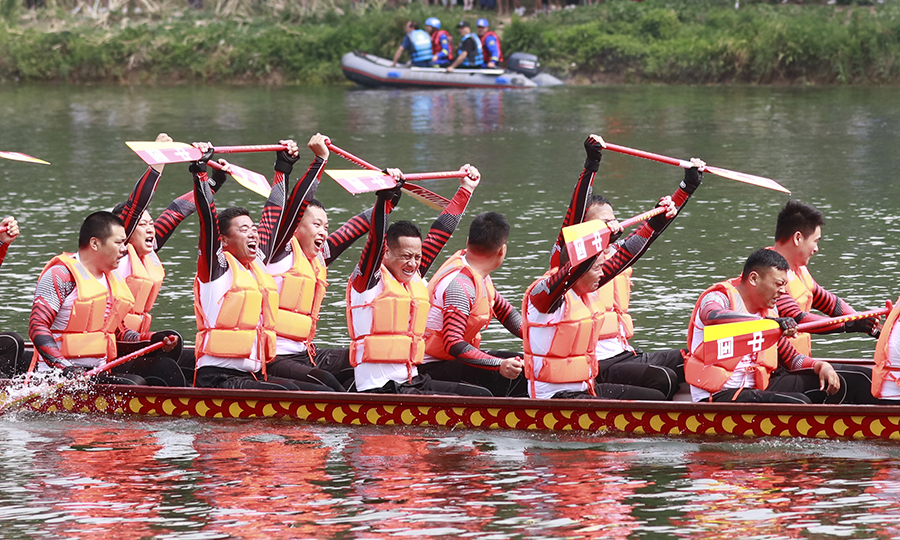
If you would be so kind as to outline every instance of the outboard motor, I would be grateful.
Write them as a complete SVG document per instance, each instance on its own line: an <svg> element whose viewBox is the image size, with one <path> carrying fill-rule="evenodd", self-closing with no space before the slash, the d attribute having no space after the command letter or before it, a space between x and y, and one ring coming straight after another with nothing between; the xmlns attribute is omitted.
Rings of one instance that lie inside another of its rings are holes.
<svg viewBox="0 0 900 540"><path fill-rule="evenodd" d="M515 52L510 55L507 64L509 70L522 74L530 78L538 74L540 66L537 56L532 54L520 52Z"/></svg>

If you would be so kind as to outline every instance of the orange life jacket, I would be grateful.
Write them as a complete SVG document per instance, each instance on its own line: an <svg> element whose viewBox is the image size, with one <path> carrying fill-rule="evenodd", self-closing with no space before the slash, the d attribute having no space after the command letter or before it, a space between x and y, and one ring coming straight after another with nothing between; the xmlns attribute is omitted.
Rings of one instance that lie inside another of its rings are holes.
<svg viewBox="0 0 900 540"><path fill-rule="evenodd" d="M232 275L232 285L220 301L221 307L214 323L208 319L200 304L200 282L195 277L194 288L194 304L197 328L195 355L198 360L203 354L226 358L250 358L256 340L258 357L265 375L265 364L275 358L276 350L276 336L274 330L277 321L278 293L273 277L255 259L247 269L229 253L225 251L224 255Z"/></svg>
<svg viewBox="0 0 900 540"><path fill-rule="evenodd" d="M634 336L634 327L632 318L628 313L630 300L632 268L630 267L593 293L597 302L602 309L601 324L599 331L598 340L624 337L626 341ZM620 336L620 329L624 329L625 336Z"/></svg>
<svg viewBox="0 0 900 540"><path fill-rule="evenodd" d="M289 270L276 276L282 278L279 294L279 307L275 331L278 336L298 341L305 341L309 347L315 335L320 310L327 286L327 269L318 256L311 260L306 257L296 238L292 237L291 242L293 264Z"/></svg>
<svg viewBox="0 0 900 540"><path fill-rule="evenodd" d="M66 328L59 330L51 330L52 334L59 335L56 339L61 355L67 359L78 358L105 358L109 360L115 359L117 354L115 333L125 316L132 308L134 300L124 281L114 272L105 273L109 288L90 274L86 268L70 254L64 253L53 258L42 270L41 277L51 267L59 263L64 264L75 279L77 296L73 304ZM31 370L40 356L35 348ZM109 303L109 316L107 316L107 307Z"/></svg>
<svg viewBox="0 0 900 540"><path fill-rule="evenodd" d="M140 257L136 252L133 246L129 244L126 249L132 273L123 279L134 297L134 305L130 313L125 316L124 323L127 328L142 333L149 332L152 319L150 312L157 298L166 274L163 266L155 252L151 252L144 257Z"/></svg>
<svg viewBox="0 0 900 540"><path fill-rule="evenodd" d="M800 309L805 312L812 311L813 292L817 284L809 272L806 265L800 267L797 272L792 271L788 273L789 277L786 287L787 292L797 303ZM802 354L807 356L811 356L811 337L809 333L799 333L794 337L789 339L797 351Z"/></svg>
<svg viewBox="0 0 900 540"><path fill-rule="evenodd" d="M888 353L890 334L900 314L900 299L899 297L892 310L887 317L884 324L876 346L874 358L875 366L873 369L872 392L873 396L877 398L882 398L882 388L885 382L890 381L896 384L900 385L900 365L895 366L888 363Z"/></svg>
<svg viewBox="0 0 900 540"><path fill-rule="evenodd" d="M532 393L534 393L534 381L562 384L567 383L586 382L593 394L593 381L598 373L598 366L595 354L595 347L603 311L590 294L580 297L570 290L565 294L562 318L555 323L540 323L530 320L528 313L528 302L532 289L542 280L560 270L553 268L532 284L525 293L522 312L523 316L523 334L525 374L532 385ZM553 333L550 343L545 354L537 354L531 340L530 329L541 327L552 327ZM541 359L541 368L535 373L535 359Z"/></svg>
<svg viewBox="0 0 900 540"><path fill-rule="evenodd" d="M695 357L690 353L696 348L693 343L695 324L700 307L702 298L710 292L716 291L726 295L732 308L739 304L740 295L736 288L742 278L738 277L730 280L718 283L710 287L700 295L692 312L688 329L687 353L684 366L686 381L690 384L711 393L719 392L734 372L743 357L737 357L714 364L706 364L700 359ZM765 350L754 354L749 370L753 370L756 389L763 390L768 387L770 373L776 369L778 364L777 353L777 344ZM761 316L770 317L776 317L776 311L769 309Z"/></svg>
<svg viewBox="0 0 900 540"><path fill-rule="evenodd" d="M430 306L428 290L420 276L416 274L408 284L403 284L396 280L383 264L380 269L382 290L371 302L354 303L352 297L352 285L348 285L346 297L346 309L349 332L352 341L350 347L350 361L354 368L362 362L406 364L411 375L412 366L422 362L425 348L423 336ZM357 333L354 326L354 312L361 308L371 308L371 326L367 331ZM361 360L357 357L359 348L363 349Z"/></svg>
<svg viewBox="0 0 900 540"><path fill-rule="evenodd" d="M460 250L448 259L431 279L428 285L429 297L433 299L438 285L448 275L458 271L469 277L475 285L474 300L466 324L463 340L476 348L480 348L481 338L481 333L489 324L493 315L492 308L497 294L490 277L483 277L470 267L464 263L465 250ZM425 329L425 352L433 357L448 360L453 358L444 350L442 329Z"/></svg>

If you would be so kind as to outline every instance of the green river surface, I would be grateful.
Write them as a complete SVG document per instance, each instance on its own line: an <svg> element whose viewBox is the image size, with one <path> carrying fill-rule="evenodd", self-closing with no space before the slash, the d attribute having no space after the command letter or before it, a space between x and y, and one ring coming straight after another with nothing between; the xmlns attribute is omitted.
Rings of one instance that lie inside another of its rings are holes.
<svg viewBox="0 0 900 540"><path fill-rule="evenodd" d="M900 534L900 447L886 443L765 439L737 441L308 425L266 421L124 420L14 414L0 418L0 536L6 538L671 538L891 538ZM489 209L505 214L513 226L506 263L492 275L499 291L518 306L525 288L547 268L549 254L584 159L583 140L593 131L618 144L773 178L827 215L824 236L810 266L819 282L858 309L876 308L898 295L900 112L897 88L805 88L618 86L525 91L469 90L398 91L345 88L135 87L0 87L0 151L20 151L53 162L48 166L0 160L0 214L17 216L23 231L1 267L0 328L25 334L34 286L41 268L56 253L75 250L79 225L86 214L122 202L146 166L123 143L167 133L177 141L209 140L218 145L269 144L290 136L302 144L316 131L370 162L411 172L450 170L471 162L484 174L460 227L440 259L462 247L471 217ZM738 275L749 252L771 244L776 214L789 196L707 174L685 211L635 267L632 308L638 329L633 344L647 350L684 347L688 317L698 294L713 282ZM606 151L595 185L624 219L645 210L678 186L681 169ZM160 253L169 275L154 311L154 329L172 328L193 339L192 282L196 258L197 220L191 217ZM358 259L361 241L333 264L317 337L320 344L347 344L343 302L344 282ZM325 177L316 195L327 206L332 230L374 202L374 195L352 196ZM872 338L840 334L816 338L814 351L823 357L872 357ZM154 215L192 186L186 164L167 165L151 209ZM230 181L217 196L217 206L246 205L257 216L264 200ZM405 197L393 217L429 226L437 212ZM272 154L229 156L235 164L272 176ZM490 348L517 348L517 342L497 323L484 334ZM426 182L426 187L449 197L455 192L456 180ZM328 166L347 170L354 166L333 155ZM296 170L300 174L313 155L305 149Z"/></svg>

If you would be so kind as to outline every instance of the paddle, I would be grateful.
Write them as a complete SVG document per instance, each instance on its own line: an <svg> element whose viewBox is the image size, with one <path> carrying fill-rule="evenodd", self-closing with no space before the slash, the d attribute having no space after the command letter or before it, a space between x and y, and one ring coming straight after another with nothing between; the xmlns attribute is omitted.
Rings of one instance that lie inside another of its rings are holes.
<svg viewBox="0 0 900 540"><path fill-rule="evenodd" d="M108 371L118 366L166 346L175 344L178 339L174 336L167 336L164 340L152 344L93 369L82 374L75 378L63 380L48 387L41 388L31 392L23 396L4 403L0 407L0 414L3 414L13 407L18 408L32 400L43 395L49 395L67 386L83 382L100 373Z"/></svg>
<svg viewBox="0 0 900 540"><path fill-rule="evenodd" d="M771 319L756 319L741 322L704 326L704 342L695 350L694 355L702 359L706 365L764 350L776 344L783 333L778 323ZM885 308L855 313L839 317L828 318L797 325L797 332L806 332L819 328L856 320L871 318L885 315L891 311L892 305L888 301Z"/></svg>
<svg viewBox="0 0 900 540"><path fill-rule="evenodd" d="M569 258L573 266L605 250L609 243L611 231L605 221L595 220L585 222L562 228L563 235ZM619 223L624 228L645 221L666 211L666 207L660 206Z"/></svg>
<svg viewBox="0 0 900 540"><path fill-rule="evenodd" d="M326 174L336 181L350 193L357 194L391 188L396 185L395 179L391 176L378 171L340 170L325 170ZM404 174L404 180L411 181L465 177L468 173L462 170L439 172Z"/></svg>
<svg viewBox="0 0 900 540"><path fill-rule="evenodd" d="M442 210L449 204L449 200L420 186L412 184L405 184L401 190L420 202L436 210ZM326 140L326 145L330 151L363 168L373 171L381 171L382 169L334 145L330 140Z"/></svg>
<svg viewBox="0 0 900 540"><path fill-rule="evenodd" d="M12 152L0 151L0 158L17 161L27 162L34 163L45 164L49 165L50 163L46 161L39 159L29 155L17 152Z"/></svg>
<svg viewBox="0 0 900 540"><path fill-rule="evenodd" d="M252 191L267 198L271 192L271 186L267 178L263 175L247 169L232 164L228 164L230 165L228 172L239 184ZM209 167L219 170L223 170L223 166L217 162L211 160L207 162Z"/></svg>
<svg viewBox="0 0 900 540"><path fill-rule="evenodd" d="M790 194L791 192L772 179L711 166L707 165L702 170L718 176L785 193ZM606 142L605 149L613 151L681 167L687 169L693 166L692 162L614 144Z"/></svg>
<svg viewBox="0 0 900 540"><path fill-rule="evenodd" d="M140 157L146 164L151 165L189 162L199 160L203 153L198 149L188 144L176 142L156 142L126 141L126 145Z"/></svg>

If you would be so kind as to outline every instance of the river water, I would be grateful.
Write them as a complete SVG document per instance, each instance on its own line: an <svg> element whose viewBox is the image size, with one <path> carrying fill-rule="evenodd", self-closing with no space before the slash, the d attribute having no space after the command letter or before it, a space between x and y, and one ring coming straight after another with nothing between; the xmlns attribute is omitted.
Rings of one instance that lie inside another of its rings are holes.
<svg viewBox="0 0 900 540"><path fill-rule="evenodd" d="M125 420L8 415L0 419L0 514L5 538L107 537L118 538L331 538L426 537L525 538L893 537L898 535L900 477L895 444L796 440L712 441L384 428L347 428L260 421ZM462 246L471 216L490 209L505 213L513 226L507 261L493 276L498 289L517 305L529 283L546 269L548 254L584 158L582 140L593 131L616 143L681 158L700 157L712 165L770 177L825 212L828 224L811 268L818 281L860 309L875 308L898 295L897 149L900 144L898 90L891 88L706 88L631 86L530 91L368 91L340 88L0 88L0 150L24 152L53 162L51 166L0 161L0 213L16 215L23 229L2 267L0 328L26 333L33 286L44 263L57 252L74 249L83 216L122 201L145 167L123 142L152 139L163 130L178 141L209 140L218 145L272 143L289 136L303 142L317 130L368 161L413 172L454 169L468 162L480 168L484 179L445 255ZM772 244L775 215L788 196L709 175L687 208L635 268L632 308L638 327L634 344L646 349L682 347L693 300L711 283L737 274L750 251ZM678 185L681 169L607 151L595 185L625 218L647 209ZM190 218L161 252L169 276L155 311L155 328L177 328L190 340L194 326L190 297L197 238L196 218ZM342 285L359 256L357 245L329 268L332 281L319 330L320 343L346 344ZM327 207L333 229L372 203L374 196L351 196L326 178L316 195ZM826 357L871 357L872 339L838 334L816 339L816 352ZM186 165L167 166L153 205L154 214L192 186ZM230 181L218 195L217 206L246 205L257 215L263 200ZM405 197L394 216L428 226L436 212ZM230 156L240 165L271 176L272 155ZM484 334L491 347L517 347L498 324ZM427 182L426 187L450 197L456 180ZM330 167L354 168L335 155Z"/></svg>

